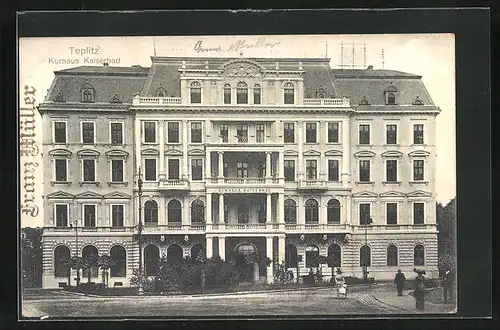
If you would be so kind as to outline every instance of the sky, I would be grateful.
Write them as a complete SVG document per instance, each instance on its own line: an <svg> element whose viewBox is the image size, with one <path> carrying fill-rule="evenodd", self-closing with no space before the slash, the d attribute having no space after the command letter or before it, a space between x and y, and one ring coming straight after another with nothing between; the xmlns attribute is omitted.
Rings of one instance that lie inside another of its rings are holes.
<svg viewBox="0 0 500 330"><path fill-rule="evenodd" d="M455 42L453 34L422 34L400 35L393 34L379 35L297 35L293 36L277 35L243 36L189 36L141 37L20 38L19 42L20 105L23 105L24 86L34 87L36 91L35 96L37 105L43 101L54 77L53 71L84 65L102 65L103 60L109 62L111 66L124 66L139 65L146 67L151 65L150 56L165 56L252 57L294 57L331 58L330 64L332 68L340 68L341 63L352 64L352 49L355 48L354 65L362 69L371 64L375 70L383 68L420 75L435 104L443 111L437 116L436 131L436 148L437 152L436 175L436 185L437 201L445 204L456 196L455 89ZM21 215L21 227L35 227L43 225L42 180L41 165L35 171L35 202L39 212L34 216L27 214ZM37 116L35 140L41 151L41 117ZM34 157L20 157L21 174L24 162L35 162L42 163L41 154ZM341 58L341 42L344 46L344 59ZM21 175L21 189L24 183ZM366 48L366 61L363 53ZM24 204L22 196L20 202Z"/></svg>

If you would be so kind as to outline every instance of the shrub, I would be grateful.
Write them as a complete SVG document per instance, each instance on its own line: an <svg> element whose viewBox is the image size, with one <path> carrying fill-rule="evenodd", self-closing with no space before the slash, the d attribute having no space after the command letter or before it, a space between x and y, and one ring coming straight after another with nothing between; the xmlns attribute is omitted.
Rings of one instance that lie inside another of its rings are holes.
<svg viewBox="0 0 500 330"><path fill-rule="evenodd" d="M130 282L131 286L134 286L139 287L140 284L145 292L153 292L155 280L147 277L142 274L141 273L140 275L138 270L134 270L133 272L133 276L131 277Z"/></svg>

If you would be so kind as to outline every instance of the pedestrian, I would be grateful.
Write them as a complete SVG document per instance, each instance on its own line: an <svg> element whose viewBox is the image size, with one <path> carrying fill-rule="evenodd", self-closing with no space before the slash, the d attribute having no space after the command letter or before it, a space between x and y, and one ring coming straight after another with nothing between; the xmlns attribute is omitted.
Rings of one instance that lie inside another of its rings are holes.
<svg viewBox="0 0 500 330"><path fill-rule="evenodd" d="M288 271L290 282L290 283L294 283L294 274L292 270L290 270Z"/></svg>
<svg viewBox="0 0 500 330"><path fill-rule="evenodd" d="M420 310L424 310L425 302L425 290L424 277L425 271L418 270L414 269L415 272L417 272L417 276L415 280L415 285L414 296L416 300L416 309Z"/></svg>
<svg viewBox="0 0 500 330"><path fill-rule="evenodd" d="M398 296L402 296L402 290L403 290L406 279L404 273L403 274L399 268L395 276L394 282L396 285Z"/></svg>
<svg viewBox="0 0 500 330"><path fill-rule="evenodd" d="M310 268L309 275L309 280L311 284L314 284L314 273L312 268Z"/></svg>
<svg viewBox="0 0 500 330"><path fill-rule="evenodd" d="M443 277L442 282L444 298L444 303L447 304L448 302L448 298L453 301L453 280L454 280L452 271L448 268L445 273Z"/></svg>

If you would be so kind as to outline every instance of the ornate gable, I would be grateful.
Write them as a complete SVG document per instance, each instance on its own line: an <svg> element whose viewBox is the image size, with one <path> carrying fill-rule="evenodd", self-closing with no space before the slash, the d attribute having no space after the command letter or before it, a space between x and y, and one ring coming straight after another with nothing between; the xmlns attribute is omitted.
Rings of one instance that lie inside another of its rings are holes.
<svg viewBox="0 0 500 330"><path fill-rule="evenodd" d="M382 198L391 198L395 197L397 198L401 198L405 197L405 194L401 192L395 191L388 191L378 195Z"/></svg>
<svg viewBox="0 0 500 330"><path fill-rule="evenodd" d="M407 196L410 198L428 198L432 196L432 193L430 192L425 191L421 190L417 190L412 192L407 193Z"/></svg>
<svg viewBox="0 0 500 330"><path fill-rule="evenodd" d="M78 158L79 157L81 158L86 157L92 157L96 158L99 157L100 154L99 151L91 149L84 149L77 151Z"/></svg>
<svg viewBox="0 0 500 330"><path fill-rule="evenodd" d="M105 199L130 199L131 197L130 195L120 192L112 192L105 195L104 196Z"/></svg>
<svg viewBox="0 0 500 330"><path fill-rule="evenodd" d="M200 156L205 155L205 154L204 150L200 149L193 149L189 151L188 150L188 155L191 156Z"/></svg>
<svg viewBox="0 0 500 330"><path fill-rule="evenodd" d="M175 149L171 148L173 149L169 149L164 152L165 155L170 156L182 156L183 154L184 153L180 150Z"/></svg>
<svg viewBox="0 0 500 330"><path fill-rule="evenodd" d="M73 199L75 196L69 193L61 191L58 191L47 195L47 199Z"/></svg>
<svg viewBox="0 0 500 330"><path fill-rule="evenodd" d="M73 153L69 150L65 149L53 149L48 152L49 155L55 157L61 157L70 158L72 154Z"/></svg>
<svg viewBox="0 0 500 330"><path fill-rule="evenodd" d="M303 152L303 155L306 156L320 156L321 154L321 153L315 150L310 150Z"/></svg>
<svg viewBox="0 0 500 330"><path fill-rule="evenodd" d="M342 151L340 150L331 149L333 150L329 150L325 152L325 155L328 156L342 156Z"/></svg>
<svg viewBox="0 0 500 330"><path fill-rule="evenodd" d="M427 157L431 154L427 151L423 150L415 150L417 151L413 151L408 154L409 157Z"/></svg>
<svg viewBox="0 0 500 330"><path fill-rule="evenodd" d="M159 151L155 149L149 148L146 149L143 149L141 152L142 156L143 155L158 156L159 155Z"/></svg>
<svg viewBox="0 0 500 330"><path fill-rule="evenodd" d="M258 77L262 76L262 72L263 68L256 62L251 61L247 60L234 60L228 62L221 67L223 76L230 77L239 77L243 78L248 77Z"/></svg>
<svg viewBox="0 0 500 330"><path fill-rule="evenodd" d="M88 191L76 195L75 197L78 199L101 199L103 196L94 192Z"/></svg>
<svg viewBox="0 0 500 330"><path fill-rule="evenodd" d="M105 153L107 157L116 157L125 158L129 156L129 154L127 151L116 149L112 150L110 150Z"/></svg>
<svg viewBox="0 0 500 330"><path fill-rule="evenodd" d="M364 151L359 151L354 154L355 157L368 157L372 158L376 156L375 152L370 151L366 150L362 150Z"/></svg>
<svg viewBox="0 0 500 330"><path fill-rule="evenodd" d="M391 151L387 151L381 154L382 157L394 157L401 158L403 155L404 154L400 152L395 150L389 150Z"/></svg>
<svg viewBox="0 0 500 330"><path fill-rule="evenodd" d="M285 150L284 153L285 156L297 156L298 154L298 152L294 150Z"/></svg>
<svg viewBox="0 0 500 330"><path fill-rule="evenodd" d="M378 195L376 193L369 191L361 191L363 192L356 193L352 195L354 199L355 198L377 198Z"/></svg>

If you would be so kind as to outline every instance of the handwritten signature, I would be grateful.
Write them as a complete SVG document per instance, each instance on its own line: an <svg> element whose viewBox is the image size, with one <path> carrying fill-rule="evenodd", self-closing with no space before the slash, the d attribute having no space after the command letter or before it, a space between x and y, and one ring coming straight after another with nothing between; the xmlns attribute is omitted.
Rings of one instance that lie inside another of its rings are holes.
<svg viewBox="0 0 500 330"><path fill-rule="evenodd" d="M239 40L224 48L221 45L209 47L205 47L203 44L203 41L200 40L196 42L194 46L194 50L198 53L209 52L229 52L240 51L245 49L264 48L274 48L281 44L281 41L271 41L273 42L268 41L263 37L258 38L251 41L243 40Z"/></svg>

